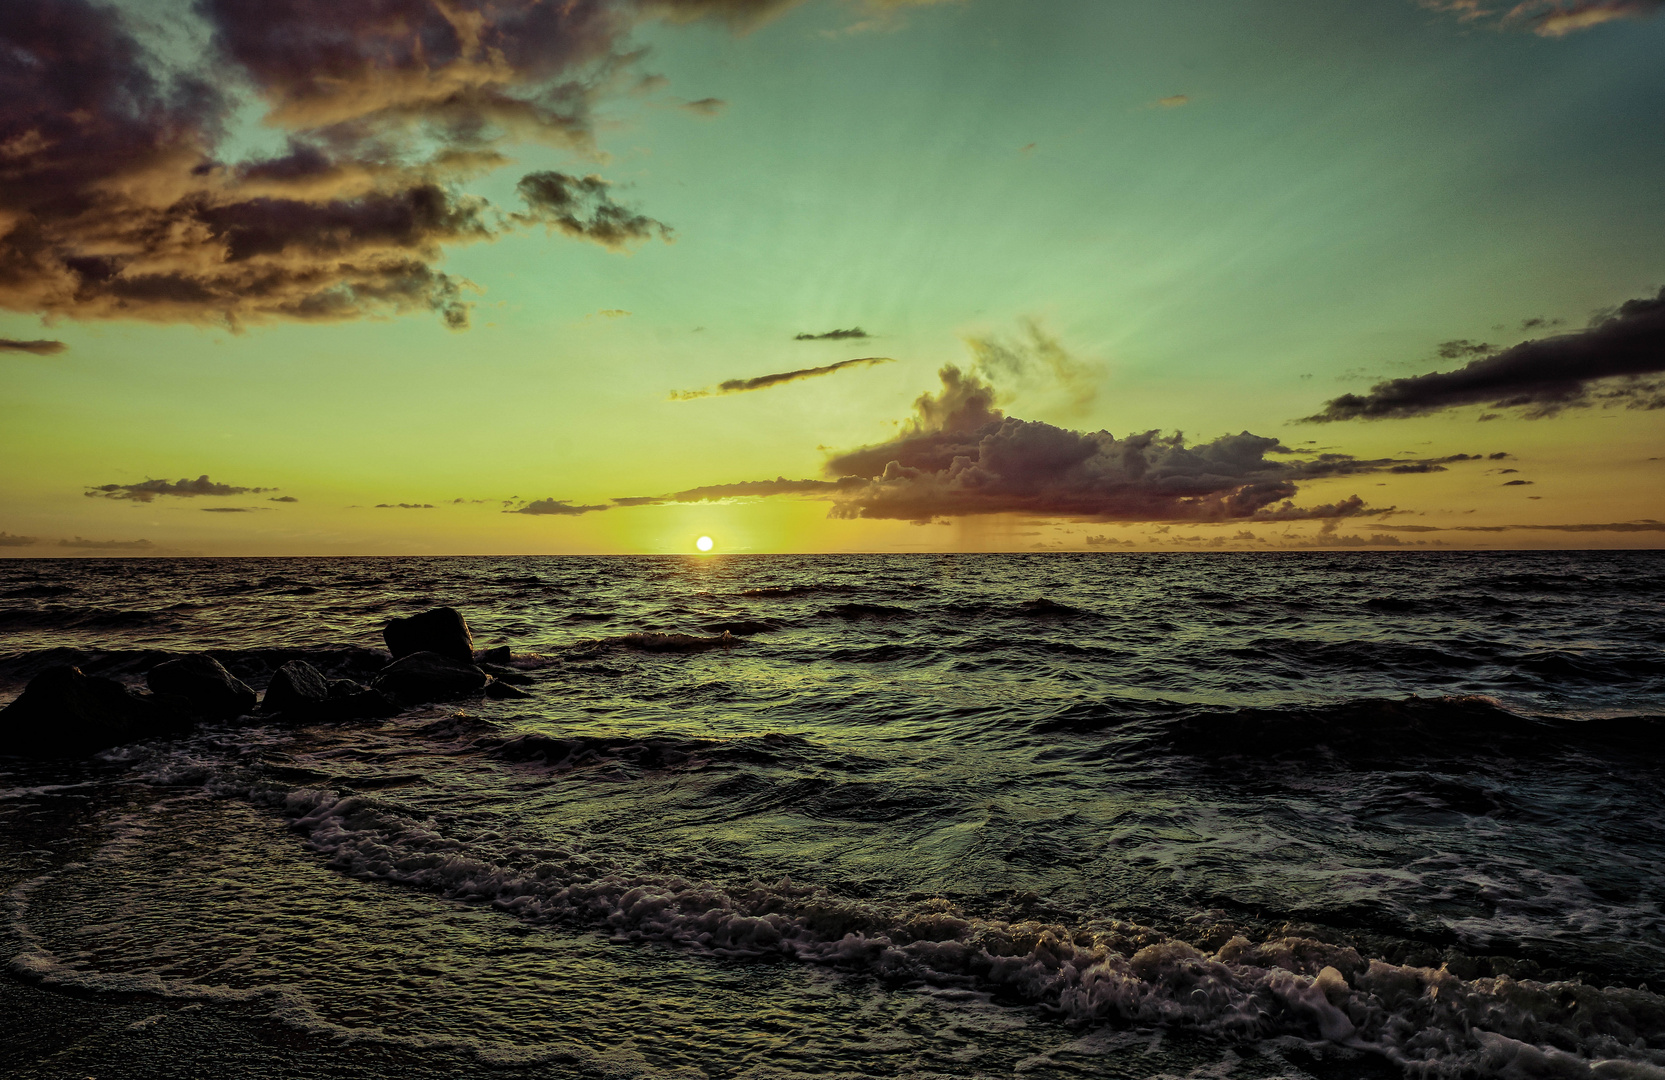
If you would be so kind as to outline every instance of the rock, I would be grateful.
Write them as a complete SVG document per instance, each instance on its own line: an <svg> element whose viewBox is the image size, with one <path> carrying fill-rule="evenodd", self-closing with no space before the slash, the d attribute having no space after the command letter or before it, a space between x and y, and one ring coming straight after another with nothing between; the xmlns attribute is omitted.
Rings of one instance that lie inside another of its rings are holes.
<svg viewBox="0 0 1665 1080"><path fill-rule="evenodd" d="M459 663L445 656L429 651L420 651L406 656L389 665L376 679L373 688L406 705L451 700L468 696L482 689L488 682L488 675L471 664Z"/></svg>
<svg viewBox="0 0 1665 1080"><path fill-rule="evenodd" d="M329 685L329 694L331 698L344 698L366 691L368 687L353 680L344 678L332 680Z"/></svg>
<svg viewBox="0 0 1665 1080"><path fill-rule="evenodd" d="M485 692L486 696L495 699L531 698L533 695L511 684L498 680L494 680L486 688Z"/></svg>
<svg viewBox="0 0 1665 1080"><path fill-rule="evenodd" d="M28 683L23 693L0 713L0 753L39 757L79 757L138 739L171 733L189 725L160 707L155 701L136 695L114 680L85 676L77 667L59 666L44 670Z"/></svg>
<svg viewBox="0 0 1665 1080"><path fill-rule="evenodd" d="M251 688L233 676L216 660L206 654L192 654L166 661L153 667L146 676L148 686L157 696L173 699L181 704L182 710L205 719L230 719L255 711L257 696Z"/></svg>
<svg viewBox="0 0 1665 1080"><path fill-rule="evenodd" d="M454 608L440 607L406 618L393 618L384 628L383 637L395 661L419 652L432 652L463 665L472 665L474 661L472 637L464 617Z"/></svg>
<svg viewBox="0 0 1665 1080"><path fill-rule="evenodd" d="M279 667L272 677L260 706L262 712L269 713L298 714L315 713L330 699L332 687L322 674L310 664L301 660L292 660Z"/></svg>
<svg viewBox="0 0 1665 1080"><path fill-rule="evenodd" d="M484 650L479 657L479 663L485 664L508 665L512 659L512 654L509 646L503 645Z"/></svg>

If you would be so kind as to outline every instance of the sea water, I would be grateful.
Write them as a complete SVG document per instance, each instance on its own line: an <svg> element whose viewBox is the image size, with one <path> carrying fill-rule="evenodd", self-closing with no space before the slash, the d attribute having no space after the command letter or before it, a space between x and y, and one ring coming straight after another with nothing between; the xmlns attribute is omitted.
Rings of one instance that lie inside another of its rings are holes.
<svg viewBox="0 0 1665 1080"><path fill-rule="evenodd" d="M56 662L132 682L166 655L206 650L257 689L288 658L362 681L384 662L379 631L389 618L447 604L466 614L479 647L508 644L526 698L437 704L382 721L295 727L249 718L67 764L0 758L0 1066L26 1077L220 1076L1665 1077L1665 897L1665 557L1657 553L1330 553L0 561L0 703Z"/></svg>

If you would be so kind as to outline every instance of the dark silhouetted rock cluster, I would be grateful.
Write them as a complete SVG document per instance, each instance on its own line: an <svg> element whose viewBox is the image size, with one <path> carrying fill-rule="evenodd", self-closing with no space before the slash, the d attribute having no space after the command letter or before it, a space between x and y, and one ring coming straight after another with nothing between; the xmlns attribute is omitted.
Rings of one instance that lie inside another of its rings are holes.
<svg viewBox="0 0 1665 1080"><path fill-rule="evenodd" d="M135 740L178 732L190 724L148 697L134 693L115 680L89 676L72 666L48 667L29 682L23 693L0 713L0 752L36 757L80 757Z"/></svg>
<svg viewBox="0 0 1665 1080"><path fill-rule="evenodd" d="M77 667L61 663L36 673L17 700L0 712L0 755L79 757L141 739L180 733L200 722L224 722L258 712L291 723L391 718L405 708L485 694L498 699L530 696L510 683L526 681L524 674L506 666L512 658L507 645L484 651L476 665L471 633L463 616L453 608L437 608L411 617L391 619L383 634L394 660L375 674L370 686L345 678L331 679L306 659L288 659L269 678L263 699L215 658L204 653L170 657L149 667L145 677L150 693L137 692L112 679L86 675ZM258 679L260 666L243 653L232 661L249 677ZM368 676L360 659L353 672Z"/></svg>

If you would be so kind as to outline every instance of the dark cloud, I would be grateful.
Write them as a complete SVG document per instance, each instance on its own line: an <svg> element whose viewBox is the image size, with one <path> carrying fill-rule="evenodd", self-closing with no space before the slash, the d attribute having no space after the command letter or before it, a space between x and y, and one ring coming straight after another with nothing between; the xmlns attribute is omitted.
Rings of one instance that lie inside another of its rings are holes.
<svg viewBox="0 0 1665 1080"><path fill-rule="evenodd" d="M91 550L147 550L156 547L154 543L145 539L126 541L109 540L105 541L88 540L77 536L70 539L59 539L56 546L68 549Z"/></svg>
<svg viewBox="0 0 1665 1080"><path fill-rule="evenodd" d="M531 515L577 516L582 514L610 509L607 504L591 505L576 505L564 500L545 498L503 512Z"/></svg>
<svg viewBox="0 0 1665 1080"><path fill-rule="evenodd" d="M1486 0L1417 0L1422 7L1455 14L1464 21L1488 22L1503 28L1522 28L1544 37L1559 37L1614 20L1647 18L1665 8L1665 0L1521 0L1497 7L1487 6Z"/></svg>
<svg viewBox="0 0 1665 1080"><path fill-rule="evenodd" d="M35 537L18 535L0 531L0 547L14 547L31 546L36 544L40 541Z"/></svg>
<svg viewBox="0 0 1665 1080"><path fill-rule="evenodd" d="M793 337L795 341L847 340L867 339L872 336L859 327L844 329L837 329L818 333L800 332Z"/></svg>
<svg viewBox="0 0 1665 1080"><path fill-rule="evenodd" d="M1309 422L1410 417L1466 406L1519 410L1527 418L1548 417L1568 407L1622 403L1632 408L1655 409L1665 407L1665 385L1645 379L1665 371L1665 292L1663 288L1657 297L1631 300L1582 331L1524 342L1475 360L1456 370L1378 382L1367 395L1347 394L1329 401L1321 413L1305 418Z"/></svg>
<svg viewBox="0 0 1665 1080"><path fill-rule="evenodd" d="M1165 435L1153 430L1117 438L1106 431L1080 432L1006 416L995 406L995 390L986 381L950 366L941 370L942 391L917 399L913 423L895 440L833 457L826 466L832 475L862 478L833 495L833 516L925 521L940 517L1001 513L1107 521L1225 521L1333 518L1373 512L1357 497L1320 507L1302 508L1293 504L1299 481L1379 472L1403 463L1390 460L1365 461L1339 454L1321 454L1306 460L1284 458L1291 452L1275 439L1244 432L1192 445L1181 434Z"/></svg>
<svg viewBox="0 0 1665 1080"><path fill-rule="evenodd" d="M27 340L0 338L0 352L20 352L38 355L54 355L63 352L68 348L63 342L49 339Z"/></svg>
<svg viewBox="0 0 1665 1080"><path fill-rule="evenodd" d="M771 374L745 379L733 379L722 382L715 390L673 391L670 396L672 400L691 400L716 395L723 395L764 389L800 380L829 374L855 366L870 366L893 362L893 358L883 357L867 357L852 359L822 366Z"/></svg>
<svg viewBox="0 0 1665 1080"><path fill-rule="evenodd" d="M202 512L221 513L240 513L259 512L272 509L273 508L249 507L206 507L200 508Z"/></svg>
<svg viewBox="0 0 1665 1080"><path fill-rule="evenodd" d="M267 501L282 503L295 503L299 501L296 497L284 495L286 496L280 496L270 497Z"/></svg>
<svg viewBox="0 0 1665 1080"><path fill-rule="evenodd" d="M1502 486L1525 486L1533 484L1533 481L1517 479L1505 482Z"/></svg>
<svg viewBox="0 0 1665 1080"><path fill-rule="evenodd" d="M374 508L391 508L414 509L428 509L435 508L433 504L395 503L383 503L381 504L375 504Z"/></svg>
<svg viewBox="0 0 1665 1080"><path fill-rule="evenodd" d="M88 488L84 493L90 497L149 502L160 496L192 497L201 496L230 496L244 494L269 492L278 489L267 487L245 487L214 482L205 474L195 480L181 479L177 481L149 480L134 484L107 484Z"/></svg>
<svg viewBox="0 0 1665 1080"><path fill-rule="evenodd" d="M488 239L537 221L610 247L667 231L660 223L617 205L601 180L535 172L521 184L528 211L503 213L461 186L508 163L513 145L531 140L593 157L592 108L641 54L629 44L630 31L645 17L756 19L783 6L764 2L695 3L636 0L380 0L373 4L280 0L202 0L180 7L203 42L161 58L142 44L146 31L119 10L88 0L12 0L0 5L0 302L0 309L69 316L240 324L259 321L351 319L374 313L431 310L455 328L468 322L470 284L437 269L448 245ZM238 161L222 157L235 116L253 102L265 108L264 124L287 140L276 154Z"/></svg>
<svg viewBox="0 0 1665 1080"><path fill-rule="evenodd" d="M699 116L709 118L717 116L727 107L728 102L714 97L709 97L682 103L680 107Z"/></svg>
<svg viewBox="0 0 1665 1080"><path fill-rule="evenodd" d="M655 235L668 240L672 230L662 223L627 209L612 201L609 182L595 175L579 178L550 170L525 175L516 187L529 209L519 220L542 223L574 237L590 240L613 249L620 249L632 242L648 239Z"/></svg>

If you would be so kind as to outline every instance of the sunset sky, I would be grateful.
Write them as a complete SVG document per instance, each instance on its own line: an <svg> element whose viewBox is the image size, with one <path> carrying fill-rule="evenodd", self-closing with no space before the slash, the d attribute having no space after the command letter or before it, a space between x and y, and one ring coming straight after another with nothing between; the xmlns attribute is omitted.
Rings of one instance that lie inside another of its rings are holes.
<svg viewBox="0 0 1665 1080"><path fill-rule="evenodd" d="M682 552L709 534L720 552L1347 547L1655 547L1665 539L1665 5L1653 0L1279 0L914 0L573 0L385 0L372 6L299 0L12 0L0 16L0 555Z"/></svg>

